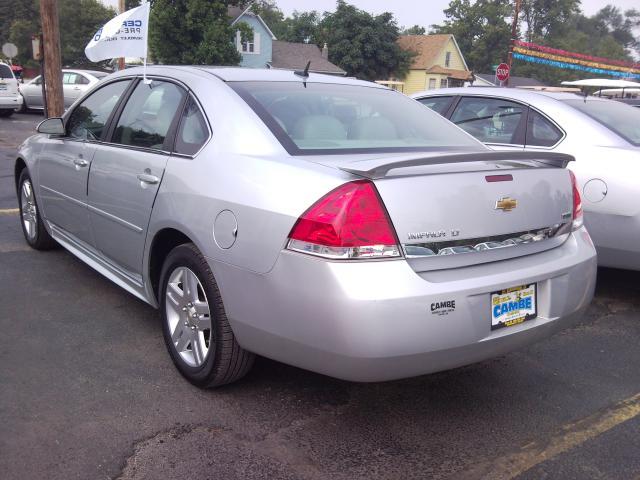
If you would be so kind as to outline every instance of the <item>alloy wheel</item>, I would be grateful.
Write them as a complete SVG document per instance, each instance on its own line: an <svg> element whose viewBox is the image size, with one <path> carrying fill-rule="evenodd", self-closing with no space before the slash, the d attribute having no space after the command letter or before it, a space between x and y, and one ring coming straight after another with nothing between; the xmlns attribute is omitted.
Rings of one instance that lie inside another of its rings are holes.
<svg viewBox="0 0 640 480"><path fill-rule="evenodd" d="M202 285L196 274L187 267L177 267L171 274L167 283L165 297L166 319L174 348L185 363L191 367L199 367L205 362L212 342L212 330L210 310L208 301Z"/></svg>
<svg viewBox="0 0 640 480"><path fill-rule="evenodd" d="M21 194L21 214L22 220L27 237L31 241L35 240L37 233L37 229L38 213L32 186L31 181L27 179L22 183Z"/></svg>

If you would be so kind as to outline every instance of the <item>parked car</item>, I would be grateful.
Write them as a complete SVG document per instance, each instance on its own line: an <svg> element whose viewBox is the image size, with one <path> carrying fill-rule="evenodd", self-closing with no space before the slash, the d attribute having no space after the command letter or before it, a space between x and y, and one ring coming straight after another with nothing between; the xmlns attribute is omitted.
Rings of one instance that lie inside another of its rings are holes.
<svg viewBox="0 0 640 480"><path fill-rule="evenodd" d="M67 108L85 92L102 79L106 77L108 73L98 71L82 70L74 70L62 69L63 81L64 107ZM39 75L30 81L22 85L21 90L22 96L24 100L22 106L23 111L31 109L39 110L43 109L42 84L42 76Z"/></svg>
<svg viewBox="0 0 640 480"><path fill-rule="evenodd" d="M452 368L491 357L547 336L579 319L592 298L596 271L595 250L581 220L581 202L566 166L571 156L545 153L493 152L455 126L401 94L369 82L282 70L149 66L150 85L142 81L140 67L119 72L93 88L61 118L46 119L20 149L14 169L24 235L30 246L45 250L57 242L118 285L161 311L165 342L180 373L201 387L222 385L244 376L257 354L331 376L358 381L389 380Z"/></svg>
<svg viewBox="0 0 640 480"><path fill-rule="evenodd" d="M19 85L18 81L15 77L11 68L7 63L0 63L0 117L10 117L16 109L21 107L22 103L22 98L19 92Z"/></svg>
<svg viewBox="0 0 640 480"><path fill-rule="evenodd" d="M636 179L640 173L640 110L617 101L568 93L535 92L509 88L454 88L433 92L424 92L412 95L417 100L443 115L491 148L497 150L538 152L545 151L566 153L576 157L576 162L571 167L577 178L584 203L585 222L598 250L598 261L601 266L640 270L640 187Z"/></svg>

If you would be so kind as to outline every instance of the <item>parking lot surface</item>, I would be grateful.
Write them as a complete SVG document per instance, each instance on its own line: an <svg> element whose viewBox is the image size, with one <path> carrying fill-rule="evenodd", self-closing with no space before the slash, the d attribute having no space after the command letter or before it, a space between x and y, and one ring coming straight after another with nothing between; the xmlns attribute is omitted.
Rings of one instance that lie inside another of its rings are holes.
<svg viewBox="0 0 640 480"><path fill-rule="evenodd" d="M46 252L31 251L22 240L12 173L16 146L32 132L41 115L18 114L0 121L0 329L4 335L0 355L0 476L4 479L258 479L480 479L640 479L640 284L640 273L600 269L595 301L579 325L533 346L481 364L407 380L376 384L347 383L260 358L246 379L218 390L202 391L185 382L172 365L163 343L160 321L156 311L120 289L62 249Z"/></svg>

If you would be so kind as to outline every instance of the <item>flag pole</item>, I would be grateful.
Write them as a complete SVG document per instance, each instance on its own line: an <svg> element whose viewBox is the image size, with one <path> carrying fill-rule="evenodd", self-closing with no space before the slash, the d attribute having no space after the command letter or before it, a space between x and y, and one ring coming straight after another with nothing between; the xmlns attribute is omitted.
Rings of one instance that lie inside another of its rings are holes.
<svg viewBox="0 0 640 480"><path fill-rule="evenodd" d="M118 60L118 70L124 70L125 68L125 58L121 56ZM125 12L125 0L119 0L119 12L117 13L121 14Z"/></svg>
<svg viewBox="0 0 640 480"><path fill-rule="evenodd" d="M148 33L149 25L147 22L147 39L146 54L143 61L143 80L144 84L149 85L152 83L152 80L147 78L146 74L147 70L147 66L148 46ZM148 3L148 1L144 0L143 3Z"/></svg>

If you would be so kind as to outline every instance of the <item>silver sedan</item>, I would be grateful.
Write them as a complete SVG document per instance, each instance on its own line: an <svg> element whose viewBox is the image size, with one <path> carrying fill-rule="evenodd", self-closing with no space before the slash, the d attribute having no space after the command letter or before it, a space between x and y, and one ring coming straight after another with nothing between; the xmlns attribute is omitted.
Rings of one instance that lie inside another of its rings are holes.
<svg viewBox="0 0 640 480"><path fill-rule="evenodd" d="M582 222L580 198L566 164L573 159L563 154L492 152L463 131L399 93L359 80L279 70L160 66L148 68L150 83L143 81L140 68L120 72L101 82L70 108L63 118L46 119L20 148L14 171L25 240L36 249L49 249L57 243L138 298L160 309L166 345L177 368L190 382L203 387L231 383L250 370L255 353L331 376L358 381L390 380L456 367L500 354L543 338L581 318L592 297L596 271L595 251Z"/></svg>
<svg viewBox="0 0 640 480"><path fill-rule="evenodd" d="M63 79L64 108L67 108L84 93L109 74L104 72L87 70L73 70L65 69L62 71ZM42 84L42 77L38 76L28 82L20 86L20 93L22 94L23 100L21 111L25 111L31 109L39 110L43 109Z"/></svg>
<svg viewBox="0 0 640 480"><path fill-rule="evenodd" d="M577 178L584 202L585 222L598 250L598 263L602 266L640 270L640 186L637 179L640 174L640 110L620 102L597 97L588 97L567 93L535 92L510 88L456 88L424 92L413 95L417 100L437 111L491 148L497 150L541 152L546 151L567 153L575 157L576 161L571 167Z"/></svg>

